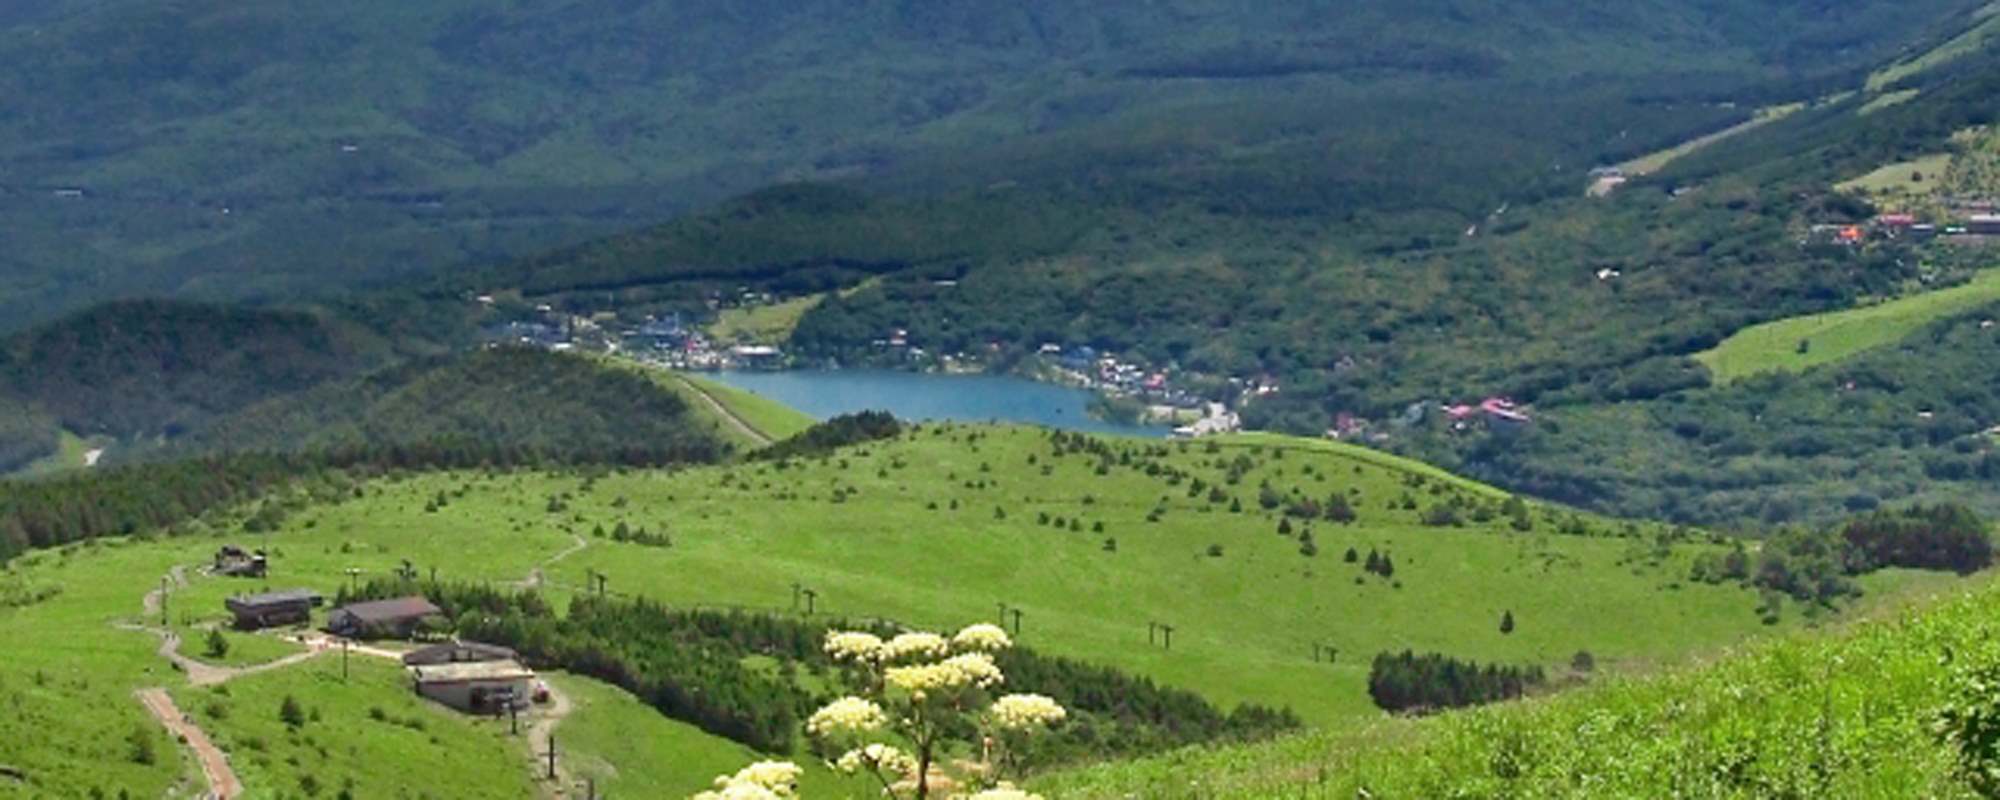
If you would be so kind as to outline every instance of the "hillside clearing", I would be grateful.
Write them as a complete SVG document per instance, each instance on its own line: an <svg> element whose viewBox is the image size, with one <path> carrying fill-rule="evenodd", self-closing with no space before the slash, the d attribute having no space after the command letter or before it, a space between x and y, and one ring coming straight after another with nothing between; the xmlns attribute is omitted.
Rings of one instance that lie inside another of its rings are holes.
<svg viewBox="0 0 2000 800"><path fill-rule="evenodd" d="M1617 168L1627 175L1647 175L1663 169L1674 160L1719 142L1780 120L1807 107L1804 103L1791 103L1757 109L1750 119L1719 131L1694 138L1673 146L1619 164Z"/></svg>
<svg viewBox="0 0 2000 800"><path fill-rule="evenodd" d="M1977 21L1972 27L1935 48L1914 58L1898 62L1873 73L1866 80L1866 90L1875 93L1905 78L1915 75L1976 51L2000 34L2000 3L1993 3L1979 10L1974 16Z"/></svg>
<svg viewBox="0 0 2000 800"><path fill-rule="evenodd" d="M769 304L723 309L717 319L708 329L710 336L718 341L728 343L781 344L788 340L802 317L824 300L825 294L814 294Z"/></svg>
<svg viewBox="0 0 2000 800"><path fill-rule="evenodd" d="M2000 299L2000 270L1986 269L1965 284L1862 307L1774 321L1741 330L1713 348L1694 357L1709 368L1716 383L1725 384L1765 372L1798 372L1899 341L1931 322Z"/></svg>
<svg viewBox="0 0 2000 800"><path fill-rule="evenodd" d="M1859 191L1879 195L1898 195L1923 196L1932 193L1934 182L1941 179L1952 162L1953 156L1948 153L1938 153L1881 167L1866 174L1837 184L1836 188L1845 191Z"/></svg>

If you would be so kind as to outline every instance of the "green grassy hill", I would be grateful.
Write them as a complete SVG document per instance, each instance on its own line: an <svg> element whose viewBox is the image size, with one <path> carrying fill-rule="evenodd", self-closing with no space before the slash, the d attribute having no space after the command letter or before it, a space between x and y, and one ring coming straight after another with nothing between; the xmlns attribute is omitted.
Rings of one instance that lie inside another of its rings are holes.
<svg viewBox="0 0 2000 800"><path fill-rule="evenodd" d="M1611 680L1554 697L1428 719L1383 721L1362 732L1325 732L1262 745L1183 752L1136 762L1095 767L1048 779L1038 787L1054 798L1158 797L1322 798L1427 796L1640 797L1985 797L1960 769L1959 748L1940 737L1937 723L1948 708L1990 714L1994 704L1988 677L2000 664L1991 645L1991 621L2000 598L1989 578L1975 585L1881 613L1864 623L1738 648L1707 663L1640 678ZM1991 768L1990 749L1976 765Z"/></svg>
<svg viewBox="0 0 2000 800"><path fill-rule="evenodd" d="M1710 369L1717 383L1730 383L1752 375L1776 371L1799 372L1819 365L1837 362L1862 352L1896 343L1932 323L2000 299L2000 271L1986 271L1959 286L1907 296L1848 310L1792 318L1745 328L1711 349L1694 356Z"/></svg>
<svg viewBox="0 0 2000 800"><path fill-rule="evenodd" d="M0 569L0 638L24 656L0 662L0 687L23 712L2 722L36 744L0 760L28 776L0 792L42 797L53 786L158 791L185 774L170 739L156 738L151 762L138 760L127 732L150 730L131 691L163 686L229 754L254 792L398 786L422 793L460 784L500 797L526 792L527 747L496 723L465 720L413 701L388 672L370 664L342 683L334 653L202 689L155 657L153 636L113 626L146 622L140 599L177 565L199 565L223 542L269 549L275 570L269 580L238 583L189 571L165 602L184 655L206 659L193 637L220 617L221 598L254 586L305 586L333 595L357 574L371 580L410 565L421 575L500 586L531 580L559 607L599 575L612 593L687 608L734 609L797 618L796 586L813 590L815 617L885 618L938 629L995 617L1000 603L1021 611L1019 640L1041 653L1113 667L1228 707L1242 702L1290 706L1327 737L1365 736L1382 724L1363 687L1374 653L1409 648L1565 671L1580 650L1592 653L1598 676L1642 675L1771 631L1752 611L1754 592L1686 580L1694 558L1723 550L1702 534L1511 503L1506 493L1406 460L1350 446L1261 435L1182 444L1076 437L1023 428L929 424L824 455L681 469L424 473L290 490L174 527L173 536L105 539L22 555ZM667 720L610 687L558 676L555 684L578 699L565 769L626 793L682 794L748 754L733 744ZM299 651L267 636L233 635L228 665L255 665ZM1892 570L1862 579L1872 595L1889 596L1951 578ZM1339 493L1357 514L1351 524L1284 513ZM816 770L807 780L815 795L865 797L868 792ZM316 717L291 731L276 714L286 694ZM1389 576L1363 571L1360 556L1374 552L1394 562ZM1175 626L1172 647L1148 642L1148 622ZM417 755L466 765L448 770L415 769ZM652 532L644 542L610 535L621 524ZM1807 616L1794 607L1778 625L1790 631ZM1315 644L1337 650L1331 661L1314 659Z"/></svg>

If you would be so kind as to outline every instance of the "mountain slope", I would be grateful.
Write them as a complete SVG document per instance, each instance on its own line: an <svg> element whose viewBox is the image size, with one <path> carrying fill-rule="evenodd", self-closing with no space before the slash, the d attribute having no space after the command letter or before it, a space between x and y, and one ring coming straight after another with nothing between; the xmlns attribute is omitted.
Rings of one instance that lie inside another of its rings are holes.
<svg viewBox="0 0 2000 800"><path fill-rule="evenodd" d="M14 222L0 314L23 325L92 300L146 294L279 298L325 287L397 280L417 271L517 255L643 223L781 180L884 175L914 186L952 179L959 155L990 152L994 159L971 174L1040 173L1092 181L1144 165L1199 195L1226 190L1241 170L1232 157L1283 154L1276 162L1397 194L1478 206L1553 160L1580 170L1589 152L1632 129L1638 141L1725 122L1713 109L1668 113L1668 106L1860 73L1971 0L1844 4L1832 15L1821 0L1681 3L1635 0L1584 10L1549 0L1500 8L1458 2L1267 5L1230 0L1108 6L1063 0L930 7L883 0L857 4L755 0L699 9L661 1L500 7L460 0L339 9L292 0L253 7L217 2L50 0L0 16L1 98L13 112L0 125L0 206ZM1453 159L1460 177L1401 176L1425 157ZM1486 116L1525 103L1544 107L1508 125L1485 124ZM1463 152L1482 152L1518 166L1491 174ZM1481 101L1492 108L1467 117L1452 109Z"/></svg>

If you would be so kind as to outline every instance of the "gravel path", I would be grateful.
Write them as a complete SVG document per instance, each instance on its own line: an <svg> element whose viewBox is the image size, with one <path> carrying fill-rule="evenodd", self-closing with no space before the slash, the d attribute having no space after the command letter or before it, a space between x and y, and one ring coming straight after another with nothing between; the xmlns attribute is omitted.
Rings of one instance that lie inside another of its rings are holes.
<svg viewBox="0 0 2000 800"><path fill-rule="evenodd" d="M165 689L155 687L138 690L135 694L144 707L171 733L186 744L196 755L209 788L208 796L220 800L232 800L243 794L243 787L230 766L226 757L194 722L177 708Z"/></svg>

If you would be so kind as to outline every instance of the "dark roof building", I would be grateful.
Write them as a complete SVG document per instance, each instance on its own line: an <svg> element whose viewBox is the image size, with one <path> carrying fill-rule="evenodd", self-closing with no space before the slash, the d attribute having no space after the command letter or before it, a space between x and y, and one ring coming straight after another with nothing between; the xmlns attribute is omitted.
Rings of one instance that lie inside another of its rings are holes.
<svg viewBox="0 0 2000 800"><path fill-rule="evenodd" d="M225 598L225 607L234 615L238 628L251 629L302 622L310 618L311 610L321 605L323 600L319 593L305 588Z"/></svg>
<svg viewBox="0 0 2000 800"><path fill-rule="evenodd" d="M477 663L497 661L513 661L519 659L516 651L500 646L473 642L453 641L420 648L403 655L403 663L407 666L430 666L459 663Z"/></svg>
<svg viewBox="0 0 2000 800"><path fill-rule="evenodd" d="M356 638L409 638L425 619L442 615L442 610L420 595L401 598L355 603L335 609L329 614L327 628L331 633Z"/></svg>

